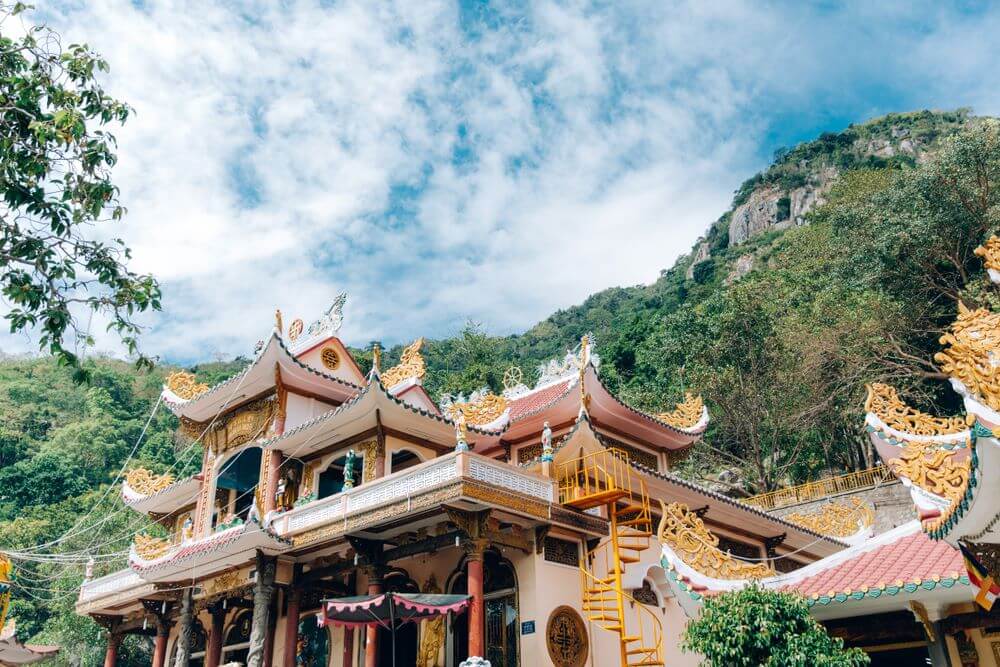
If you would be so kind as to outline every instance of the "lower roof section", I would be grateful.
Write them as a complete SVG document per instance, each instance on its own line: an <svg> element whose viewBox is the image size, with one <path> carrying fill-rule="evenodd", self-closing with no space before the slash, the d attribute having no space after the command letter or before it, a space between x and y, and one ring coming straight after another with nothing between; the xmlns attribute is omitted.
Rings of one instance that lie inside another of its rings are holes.
<svg viewBox="0 0 1000 667"><path fill-rule="evenodd" d="M806 598L814 616L822 620L853 616L861 616L908 608L911 601L921 602L928 610L939 611L952 604L972 601L976 595L966 573L960 552L946 543L934 541L922 532L919 521L912 521L863 543L849 548L790 573L760 579L759 583L766 588L799 594ZM666 572L669 585L688 614L697 615L705 598L724 592L738 590L752 583L747 579L726 580L706 576L684 561L682 555L663 543L661 564Z"/></svg>

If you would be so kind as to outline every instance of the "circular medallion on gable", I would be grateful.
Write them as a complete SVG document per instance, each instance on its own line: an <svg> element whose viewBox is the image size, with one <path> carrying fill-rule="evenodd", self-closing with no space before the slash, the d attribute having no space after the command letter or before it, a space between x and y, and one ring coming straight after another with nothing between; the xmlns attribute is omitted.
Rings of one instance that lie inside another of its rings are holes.
<svg viewBox="0 0 1000 667"><path fill-rule="evenodd" d="M296 319L289 328L288 335L288 339L293 342L302 334L304 328L304 324L302 319Z"/></svg>
<svg viewBox="0 0 1000 667"><path fill-rule="evenodd" d="M340 361L339 353L332 347L325 347L321 353L321 361L326 368L330 370L335 370L339 367Z"/></svg>
<svg viewBox="0 0 1000 667"><path fill-rule="evenodd" d="M589 648L586 627L582 618L571 606L560 606L553 611L548 620L546 628L546 642L548 653L553 664L557 667L582 667L586 662Z"/></svg>

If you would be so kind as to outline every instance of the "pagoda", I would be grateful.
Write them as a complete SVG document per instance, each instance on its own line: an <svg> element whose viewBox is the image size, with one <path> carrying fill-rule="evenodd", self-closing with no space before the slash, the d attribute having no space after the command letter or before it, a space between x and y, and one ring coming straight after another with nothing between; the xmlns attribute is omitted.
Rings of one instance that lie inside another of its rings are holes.
<svg viewBox="0 0 1000 667"><path fill-rule="evenodd" d="M285 328L280 318L244 371L210 388L186 372L170 375L162 392L163 403L179 418L181 436L203 447L201 471L185 480L140 469L128 472L120 493L124 504L151 519L151 529L135 536L126 568L85 580L76 603L78 613L92 617L107 630L106 665L114 665L121 638L130 633L155 635L154 665L322 665L354 667L392 664L454 667L471 658L483 658L495 667L550 664L562 666L698 664L678 648L688 602L674 589L675 572L656 543L657 528L682 505L686 519L711 532L713 568L738 576L797 569L849 547L848 539L832 530L786 520L676 476L671 470L704 433L710 417L700 397L689 395L669 411L653 414L630 407L605 387L590 339L542 367L536 384L525 386L516 368L505 376L503 392L481 391L436 402L422 386L426 371L419 340L406 348L398 365L383 369L377 347L371 368L362 370L338 336L344 297L308 326L298 318ZM468 611L397 627L394 636L386 629L330 626L323 623L329 600L390 593L451 593L468 599Z"/></svg>

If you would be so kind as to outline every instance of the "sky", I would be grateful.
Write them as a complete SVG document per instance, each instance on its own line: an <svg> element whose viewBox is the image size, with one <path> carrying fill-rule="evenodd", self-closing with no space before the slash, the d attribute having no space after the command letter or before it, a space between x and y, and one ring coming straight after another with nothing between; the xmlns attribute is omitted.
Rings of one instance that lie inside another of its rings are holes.
<svg viewBox="0 0 1000 667"><path fill-rule="evenodd" d="M276 307L286 319L315 319L342 289L350 293L341 336L350 344L449 336L471 319L497 335L517 332L603 288L652 282L726 210L739 183L767 165L775 150L890 111L968 107L981 114L1000 114L1000 7L989 3L653 1L647 2L440 2L96 0L37 0L33 20L50 23L69 42L86 42L110 61L107 90L134 106L135 116L116 132L120 151L114 176L129 214L110 231L133 248L132 269L157 275L164 290L163 311L144 319L143 351L169 361L188 362L247 353L271 328ZM0 336L0 349L9 353L34 349L29 336ZM98 351L116 352L114 338L93 325Z"/></svg>

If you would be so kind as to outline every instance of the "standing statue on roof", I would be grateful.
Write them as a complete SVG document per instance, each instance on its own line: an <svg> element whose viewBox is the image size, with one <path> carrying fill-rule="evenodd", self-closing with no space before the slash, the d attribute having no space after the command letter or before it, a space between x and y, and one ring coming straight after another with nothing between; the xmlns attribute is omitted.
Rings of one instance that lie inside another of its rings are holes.
<svg viewBox="0 0 1000 667"><path fill-rule="evenodd" d="M549 462L553 461L554 450L552 444L552 431L548 421L545 421L543 426L542 437L542 451L541 462Z"/></svg>

